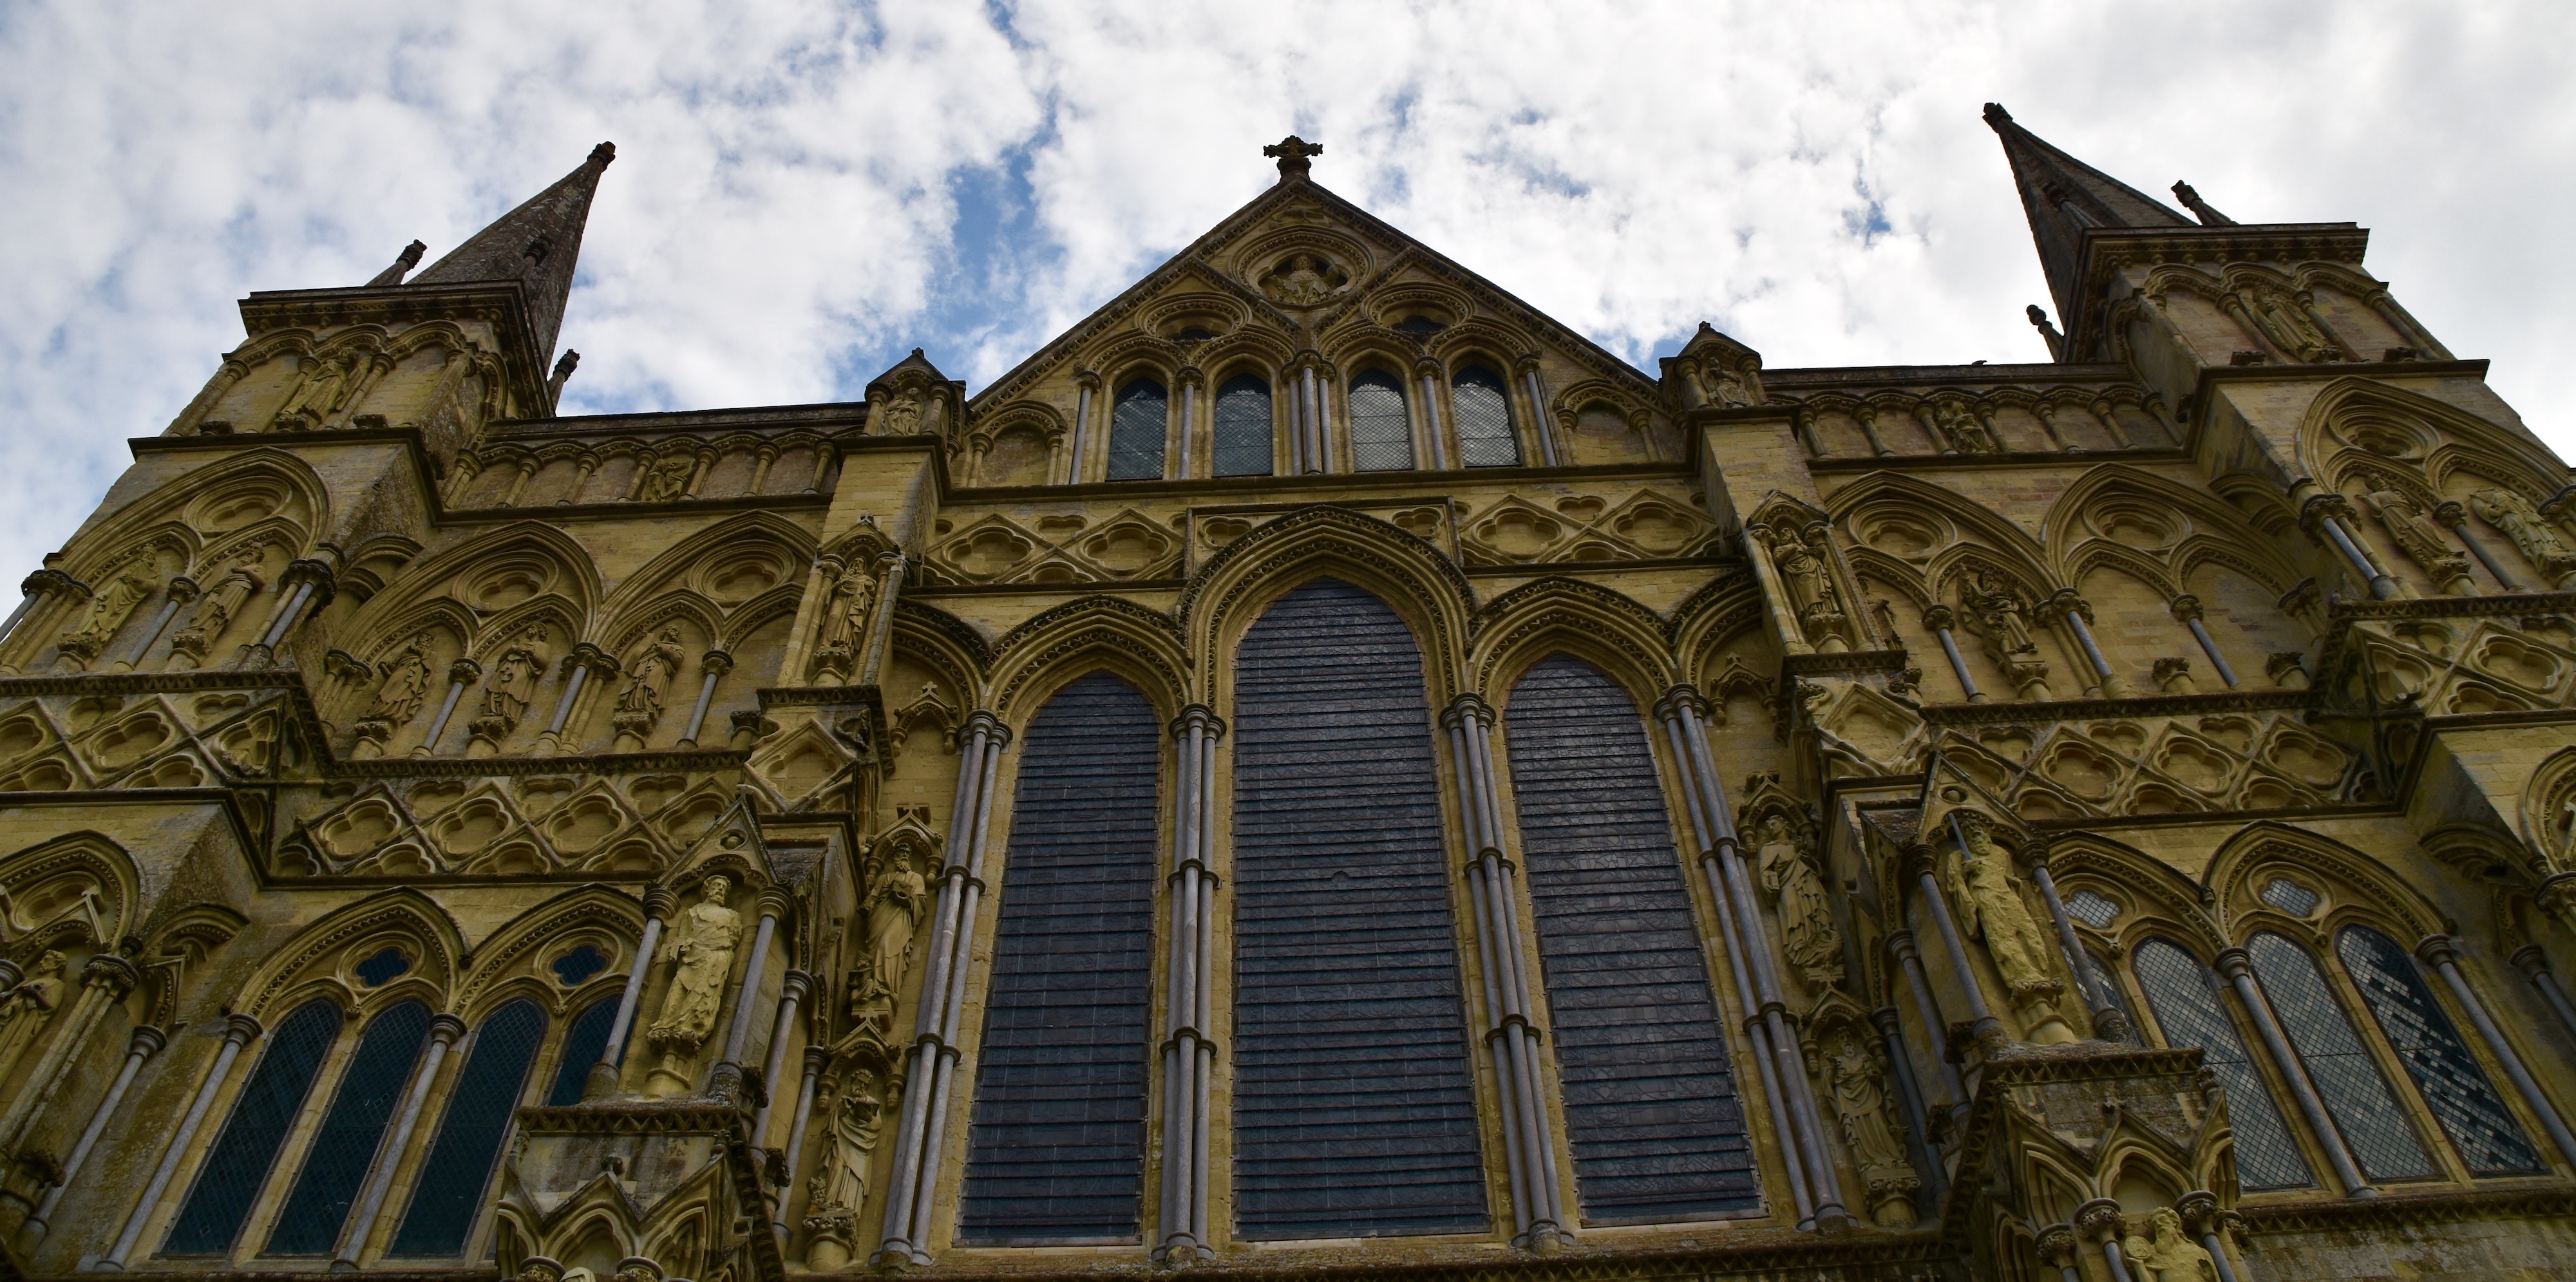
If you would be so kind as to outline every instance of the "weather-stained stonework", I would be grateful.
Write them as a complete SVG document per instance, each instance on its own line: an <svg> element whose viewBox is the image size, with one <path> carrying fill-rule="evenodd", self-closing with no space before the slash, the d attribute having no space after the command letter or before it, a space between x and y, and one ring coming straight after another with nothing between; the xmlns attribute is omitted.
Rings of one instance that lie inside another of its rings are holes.
<svg viewBox="0 0 2576 1282"><path fill-rule="evenodd" d="M1709 326L1644 373L1312 181L1319 146L1283 140L1277 185L973 396L917 350L849 403L582 417L553 412L578 355L555 350L591 199L612 148L425 270L417 243L365 286L253 294L243 341L25 589L0 631L0 1255L16 1275L344 1273L556 1282L742 1282L866 1270L954 1276L1356 1272L1415 1278L2066 1279L2531 1278L2576 1271L2576 1012L2559 977L2576 965L2576 492L2566 467L2366 270L2352 224L2237 225L2178 183L2188 217L2062 154L1990 106L2050 287L2049 364L1785 369Z"/></svg>

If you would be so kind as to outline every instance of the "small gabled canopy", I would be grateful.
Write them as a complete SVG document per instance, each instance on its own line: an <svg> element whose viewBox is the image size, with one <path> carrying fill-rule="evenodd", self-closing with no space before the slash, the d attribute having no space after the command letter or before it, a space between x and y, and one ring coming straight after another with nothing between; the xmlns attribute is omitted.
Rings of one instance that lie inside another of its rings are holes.
<svg viewBox="0 0 2576 1282"><path fill-rule="evenodd" d="M2198 223L2043 141L2018 124L2000 104L1987 103L1983 117L1997 133L2008 157L2058 313L2072 329L2076 321L2081 268L2079 253L2082 236L2088 228L2189 228Z"/></svg>
<svg viewBox="0 0 2576 1282"><path fill-rule="evenodd" d="M573 279L589 210L600 176L615 157L614 144L601 142L582 165L528 201L497 220L412 279L412 285L484 283L517 280L525 287L534 340L540 358L551 356Z"/></svg>

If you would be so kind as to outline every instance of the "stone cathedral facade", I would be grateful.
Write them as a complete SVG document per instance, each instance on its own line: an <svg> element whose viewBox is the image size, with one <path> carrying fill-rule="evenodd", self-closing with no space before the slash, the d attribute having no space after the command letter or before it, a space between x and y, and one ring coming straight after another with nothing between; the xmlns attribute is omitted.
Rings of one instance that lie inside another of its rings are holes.
<svg viewBox="0 0 2576 1282"><path fill-rule="evenodd" d="M799 1273L1376 1275L1438 1280L2542 1278L2576 1269L2576 490L2566 466L2366 268L2352 223L2238 224L2177 183L2188 217L2051 147L1990 106L2053 295L2052 364L1786 369L1708 326L1648 374L1312 181L1315 145L1277 144L1278 183L1001 379L971 395L918 350L846 403L565 418L557 338L607 148L426 270L420 244L366 285L251 294L243 341L25 587L0 646L0 1256L10 1273L358 1274L531 1282L770 1282Z"/></svg>

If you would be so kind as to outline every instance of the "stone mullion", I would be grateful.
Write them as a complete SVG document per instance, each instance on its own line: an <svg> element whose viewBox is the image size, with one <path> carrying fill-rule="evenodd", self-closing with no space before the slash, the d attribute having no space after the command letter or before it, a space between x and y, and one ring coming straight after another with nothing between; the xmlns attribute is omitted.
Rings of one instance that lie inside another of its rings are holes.
<svg viewBox="0 0 2576 1282"><path fill-rule="evenodd" d="M159 1028L147 1025L133 1030L128 1053L115 1079L95 1107L84 1130L62 1162L58 1179L17 1234L17 1244L21 1257L30 1254L49 1232L50 1220L73 1179L77 1177L142 1067L166 1045L166 1036Z"/></svg>
<svg viewBox="0 0 2576 1282"><path fill-rule="evenodd" d="M2258 978L2253 973L2249 956L2243 948L2231 947L2217 954L2217 967L2235 991L2257 1029L2258 1035L2290 1089L2294 1100L2349 1198L2375 1198L2379 1192L2364 1178L2331 1118L2327 1113L2304 1066L2282 1032Z"/></svg>
<svg viewBox="0 0 2576 1282"><path fill-rule="evenodd" d="M1215 1053L1212 1037L1214 966L1212 952L1215 878L1209 866L1213 845L1214 751L1225 725L1207 706L1193 704L1172 724L1176 762L1165 979L1164 1108L1161 1212L1155 1258L1171 1265L1209 1257L1207 1194L1211 1156L1209 1108Z"/></svg>
<svg viewBox="0 0 2576 1282"><path fill-rule="evenodd" d="M644 900L645 919L630 972L602 1049L602 1057L590 1070L584 1092L585 1102L605 1098L618 1092L623 1056L643 990L666 924L676 910L676 900L668 889L656 887L646 892Z"/></svg>
<svg viewBox="0 0 2576 1282"><path fill-rule="evenodd" d="M694 748L703 727L704 721L719 681L731 668L733 661L729 653L720 649L711 649L702 656L701 664L703 676L702 683L683 734L678 742L679 746Z"/></svg>
<svg viewBox="0 0 2576 1282"><path fill-rule="evenodd" d="M2565 1158L2576 1163L2576 1134L2572 1134L2558 1110L2533 1077L2524 1062L2498 1026L2489 1010L2459 969L2456 942L2444 934L2427 936L2418 946L2417 956L2437 972L2524 1100Z"/></svg>
<svg viewBox="0 0 2576 1282"><path fill-rule="evenodd" d="M2186 594L2176 597L2169 605L2175 618L2183 622L2228 687L2237 689L2241 684L2237 675L2214 641L2204 622L2201 604L2195 595Z"/></svg>
<svg viewBox="0 0 2576 1282"><path fill-rule="evenodd" d="M1537 443L1544 466L1553 467L1562 466L1561 453L1544 403L1540 371L1540 360L1536 354L1525 354L1516 363L1526 388L1532 434Z"/></svg>
<svg viewBox="0 0 2576 1282"><path fill-rule="evenodd" d="M430 1090L452 1045L467 1032L464 1023L456 1015L443 1013L430 1020L427 1049L406 1092L402 1111L384 1140L365 1181L357 1209L343 1231L341 1245L334 1255L333 1272L356 1272L417 1125Z"/></svg>
<svg viewBox="0 0 2576 1282"><path fill-rule="evenodd" d="M150 650L167 628L180 608L197 595L198 587L194 581L183 575L173 577L166 586L164 604L126 658L115 665L117 670L129 671L140 665Z"/></svg>
<svg viewBox="0 0 2576 1282"><path fill-rule="evenodd" d="M1932 630L1969 703L1987 702L1989 697L1978 689L1953 635L1954 611L1948 605L1936 605L1926 610L1922 617L1923 624Z"/></svg>

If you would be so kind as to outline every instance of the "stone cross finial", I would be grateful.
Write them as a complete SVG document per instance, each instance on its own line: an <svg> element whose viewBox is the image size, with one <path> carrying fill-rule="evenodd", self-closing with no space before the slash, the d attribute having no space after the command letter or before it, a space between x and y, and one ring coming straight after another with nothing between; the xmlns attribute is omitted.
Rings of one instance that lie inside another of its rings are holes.
<svg viewBox="0 0 2576 1282"><path fill-rule="evenodd" d="M1264 146L1263 155L1276 159L1283 181L1304 180L1311 169L1311 158L1321 153L1323 148L1320 144L1310 143L1293 134L1276 144Z"/></svg>

